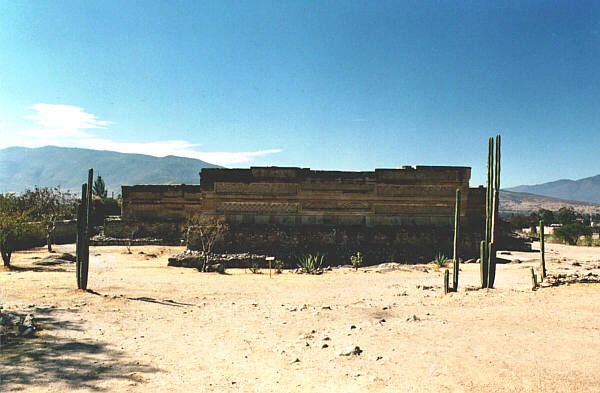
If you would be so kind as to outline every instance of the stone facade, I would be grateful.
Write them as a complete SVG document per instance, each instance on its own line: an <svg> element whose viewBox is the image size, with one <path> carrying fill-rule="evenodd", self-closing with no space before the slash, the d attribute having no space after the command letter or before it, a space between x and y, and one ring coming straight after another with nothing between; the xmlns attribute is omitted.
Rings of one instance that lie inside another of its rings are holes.
<svg viewBox="0 0 600 393"><path fill-rule="evenodd" d="M461 190L463 225L482 223L484 188L469 189L470 167L441 167L417 166L398 169L380 169L370 172L314 171L302 168L258 167L247 169L202 169L200 185L149 185L123 186L123 200L122 217L141 220L183 220L192 214L205 214L225 216L233 223L246 224L311 225L363 225L367 226L392 225L451 225L453 221L456 188Z"/></svg>
<svg viewBox="0 0 600 393"><path fill-rule="evenodd" d="M485 188L469 188L470 167L415 166L396 169L379 169L367 172L317 171L305 168L255 167L248 169L235 169L207 168L200 172L200 185L147 185L123 186L122 218L127 221L144 222L181 222L195 214L225 217L233 230L230 248L251 247L261 244L264 251L273 249L260 239L274 237L265 235L274 231L281 234L277 238L300 238L295 243L306 242L306 231L318 237L329 238L333 229L334 238L343 239L342 232L346 233L346 244L354 244L358 247L368 247L371 242L363 239L384 239L380 242L397 247L412 244L420 249L428 244L447 249L454 219L455 191L460 188L462 197L461 214L465 244L475 254L483 226ZM356 237L364 241L347 241ZM443 234L444 240L436 239Z"/></svg>

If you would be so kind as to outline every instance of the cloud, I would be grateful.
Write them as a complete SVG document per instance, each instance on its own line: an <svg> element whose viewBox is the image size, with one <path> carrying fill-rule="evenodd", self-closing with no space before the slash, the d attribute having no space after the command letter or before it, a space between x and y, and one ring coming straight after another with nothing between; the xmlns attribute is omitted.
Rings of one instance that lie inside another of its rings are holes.
<svg viewBox="0 0 600 393"><path fill-rule="evenodd" d="M29 108L38 112L34 115L26 116L27 119L35 120L37 124L47 129L62 130L74 130L96 128L102 128L113 123L99 120L96 115L84 112L83 108L69 105L58 105L38 103Z"/></svg>
<svg viewBox="0 0 600 393"><path fill-rule="evenodd" d="M272 149L249 152L206 152L198 151L194 149L200 145L181 140L169 140L156 142L136 143L130 143L116 142L105 139L97 138L87 138L80 141L89 147L99 150L109 150L124 153L137 153L163 157L169 155L199 159L216 165L229 166L235 164L240 164L249 163L257 157L269 154L281 152L281 149Z"/></svg>
<svg viewBox="0 0 600 393"><path fill-rule="evenodd" d="M109 121L100 120L98 116L86 112L81 107L66 105L58 105L38 103L31 107L37 114L26 116L27 119L34 120L38 127L18 132L3 132L4 136L0 141L0 148L11 146L40 147L49 145L86 148L97 150L107 150L125 153L132 153L145 154L160 157L170 155L200 159L215 164L225 166L248 164L256 158L264 155L281 152L281 149L270 149L248 152L204 152L196 149L201 145L182 140L170 140L150 142L119 142L99 137L95 134L84 130L105 128L113 123Z"/></svg>

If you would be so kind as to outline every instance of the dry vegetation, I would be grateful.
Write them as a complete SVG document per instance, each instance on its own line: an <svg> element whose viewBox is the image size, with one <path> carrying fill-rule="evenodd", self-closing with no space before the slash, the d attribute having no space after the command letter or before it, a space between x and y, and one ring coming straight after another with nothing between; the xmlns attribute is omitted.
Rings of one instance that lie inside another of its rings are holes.
<svg viewBox="0 0 600 393"><path fill-rule="evenodd" d="M495 290L475 290L479 282L478 264L462 265L460 292L441 297L441 273L432 265L406 265L388 264L367 268L339 268L318 276L287 273L272 276L232 268L224 275L167 266L167 257L182 249L178 247L134 246L131 254L125 254L125 247L90 247L90 292L77 291L73 263L51 264L39 262L47 254L42 248L13 255L14 270L0 272L1 302L6 309L33 313L41 329L32 338L15 339L2 349L0 390L19 390L38 392L87 391L166 392L327 392L600 392L600 283L565 285L532 291L528 267L537 265L536 253L515 253L499 256L523 261L498 266ZM549 273L600 273L600 249L554 245L546 245ZM74 245L56 246L58 252L74 252Z"/></svg>

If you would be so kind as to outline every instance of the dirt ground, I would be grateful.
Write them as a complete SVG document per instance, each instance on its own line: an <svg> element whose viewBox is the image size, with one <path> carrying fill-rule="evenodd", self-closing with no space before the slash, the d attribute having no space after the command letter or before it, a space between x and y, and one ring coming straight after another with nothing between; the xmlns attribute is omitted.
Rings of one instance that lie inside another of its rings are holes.
<svg viewBox="0 0 600 393"><path fill-rule="evenodd" d="M0 354L0 390L44 392L85 391L132 392L548 392L600 392L600 283L590 283L558 286L532 291L529 266L538 266L538 253L513 253L501 257L522 261L499 265L495 290L478 290L479 265L465 263L461 268L459 292L441 297L442 273L431 265L402 265L388 264L358 270L339 268L318 276L301 275L288 272L270 278L267 270L260 274L233 268L223 275L167 266L167 257L181 251L181 247L139 246L126 255L124 247L92 247L88 292L77 291L73 264L39 265L39 258L48 255L42 248L13 255L14 271L0 271L0 303L5 309L33 313L42 328L30 339L13 339ZM549 273L600 273L600 248L547 245ZM74 245L56 246L57 252L74 252ZM339 355L359 346L361 354Z"/></svg>

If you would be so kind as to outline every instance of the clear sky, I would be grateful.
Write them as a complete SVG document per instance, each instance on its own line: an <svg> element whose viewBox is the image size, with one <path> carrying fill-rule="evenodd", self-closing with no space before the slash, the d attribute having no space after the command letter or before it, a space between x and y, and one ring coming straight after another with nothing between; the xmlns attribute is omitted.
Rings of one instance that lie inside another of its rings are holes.
<svg viewBox="0 0 600 393"><path fill-rule="evenodd" d="M503 186L540 183L563 178L580 178L600 174L600 1L232 1L76 1L0 1L0 147L57 145L162 155L182 155L232 167L269 165L309 167L315 169L369 170L407 165L458 165L473 166L471 185L484 183L488 137L500 132L503 138Z"/></svg>

